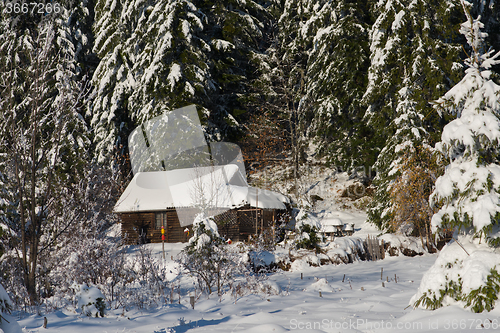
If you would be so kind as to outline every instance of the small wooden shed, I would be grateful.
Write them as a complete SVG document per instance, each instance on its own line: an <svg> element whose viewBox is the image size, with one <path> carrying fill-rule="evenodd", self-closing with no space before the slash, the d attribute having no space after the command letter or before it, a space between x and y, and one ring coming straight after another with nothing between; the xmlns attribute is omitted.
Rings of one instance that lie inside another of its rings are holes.
<svg viewBox="0 0 500 333"><path fill-rule="evenodd" d="M122 234L126 244L150 243L161 242L161 226L165 227L165 241L173 243L178 242L187 242L192 235L192 225L197 214L203 210L213 217L218 226L219 234L234 241L247 240L249 235L260 233L278 223L287 222L289 198L278 193L249 186L236 165L229 164L222 166L137 173L119 199L114 210L121 218Z"/></svg>

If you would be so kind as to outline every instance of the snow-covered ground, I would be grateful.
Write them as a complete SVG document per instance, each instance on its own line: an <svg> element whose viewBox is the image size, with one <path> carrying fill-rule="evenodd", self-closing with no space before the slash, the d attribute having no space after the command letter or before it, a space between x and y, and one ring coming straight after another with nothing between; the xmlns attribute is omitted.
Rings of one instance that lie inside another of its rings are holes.
<svg viewBox="0 0 500 333"><path fill-rule="evenodd" d="M154 309L107 310L105 318L91 318L75 312L74 308L66 308L53 312L27 316L19 313L13 314L25 332L128 333L195 332L209 331L218 332L346 332L436 332L449 331L474 332L478 330L497 331L500 324L500 305L493 311L476 314L454 305L433 311L414 309L410 306L410 299L417 293L423 274L435 263L438 254L412 257L390 257L377 261L356 261L352 264L328 265L313 268L306 264L292 266L290 272L279 271L269 275L265 282L268 292L237 297L225 295L220 299L215 294L209 298L198 295L194 309L190 306L190 297L193 290L190 279L182 279L180 297L176 287L173 304L163 304ZM354 235L350 238L337 238L336 243L325 244L323 249L335 252L336 247L341 251L345 247L370 235L377 235L381 232L366 222L366 213L356 208L356 202L346 198L338 198L342 189L355 181L346 178L345 174L331 175L328 170L316 171L307 178L309 195L316 194L325 200L316 202L313 218L320 220L324 216L341 219L343 223L354 224ZM164 263L169 269L168 279L175 280L179 273L179 268L173 260L186 244L165 244L166 254ZM161 244L148 244L153 256L162 260ZM288 254L288 248L278 248L275 254L279 256ZM138 248L131 247L129 253L130 257L139 253ZM47 317L47 328L43 328L44 317ZM395 236L387 236L393 241Z"/></svg>
<svg viewBox="0 0 500 333"><path fill-rule="evenodd" d="M346 265L330 265L319 267L307 267L301 272L279 272L270 276L268 284L279 287L279 294L273 295L262 294L245 296L237 299L225 295L220 302L216 295L210 298L202 297L196 302L194 310L191 308L189 294L181 294L180 303L166 304L154 309L125 311L121 309L108 312L105 318L91 318L79 315L69 309L47 314L48 324L46 329L42 328L43 316L34 315L18 320L24 332L70 332L79 333L96 332L142 332L147 333L174 332L277 332L295 331L306 332L387 332L393 330L399 332L436 332L447 331L474 332L478 329L497 331L500 319L500 309L487 313L477 314L452 306L434 311L415 310L408 306L410 298L415 294L423 274L436 261L437 255L426 255L414 257L389 257L384 260L360 262ZM168 246L167 260L182 248L179 244ZM160 254L161 246L155 245L154 249ZM381 269L384 277L381 281Z"/></svg>

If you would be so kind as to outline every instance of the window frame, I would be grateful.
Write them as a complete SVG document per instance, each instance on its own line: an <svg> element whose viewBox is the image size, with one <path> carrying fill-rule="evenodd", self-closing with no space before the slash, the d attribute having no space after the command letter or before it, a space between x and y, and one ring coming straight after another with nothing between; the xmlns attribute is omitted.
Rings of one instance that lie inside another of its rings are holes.
<svg viewBox="0 0 500 333"><path fill-rule="evenodd" d="M157 230L161 230L162 225L166 230L167 226L167 212L165 211L161 211L163 212L155 212L155 216L154 229ZM160 224L157 223L160 222Z"/></svg>

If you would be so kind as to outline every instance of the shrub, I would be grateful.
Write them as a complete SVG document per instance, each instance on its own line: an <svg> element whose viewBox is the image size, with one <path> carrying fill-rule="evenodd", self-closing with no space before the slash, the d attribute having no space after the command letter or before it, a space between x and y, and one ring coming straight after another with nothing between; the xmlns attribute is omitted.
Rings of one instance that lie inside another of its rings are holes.
<svg viewBox="0 0 500 333"><path fill-rule="evenodd" d="M105 311L105 306L104 297L101 291L97 287L93 286L90 287L86 284L79 285L75 284L71 287L76 291L76 299L78 307L86 316L93 317L97 317L99 316L104 317Z"/></svg>
<svg viewBox="0 0 500 333"><path fill-rule="evenodd" d="M306 224L302 224L299 228L299 236L296 243L296 248L302 248L316 251L316 254L320 252L319 244L321 240L318 234L319 231L317 227Z"/></svg>
<svg viewBox="0 0 500 333"><path fill-rule="evenodd" d="M228 251L226 242L213 230L208 229L204 223L198 223L193 226L194 235L181 253L178 262L188 271L191 276L195 277L201 290L205 290L210 294L216 290L219 296L222 295L224 287L231 279L233 273L233 269L236 264L232 259Z"/></svg>
<svg viewBox="0 0 500 333"><path fill-rule="evenodd" d="M0 285L0 324L2 320L2 314L10 314L12 310L12 304L9 297L7 293L1 284Z"/></svg>

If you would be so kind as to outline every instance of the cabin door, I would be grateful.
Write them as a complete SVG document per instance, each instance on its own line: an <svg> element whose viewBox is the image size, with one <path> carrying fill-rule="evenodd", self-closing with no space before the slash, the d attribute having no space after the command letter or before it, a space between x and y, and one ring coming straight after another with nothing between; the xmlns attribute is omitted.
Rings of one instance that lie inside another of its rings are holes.
<svg viewBox="0 0 500 333"><path fill-rule="evenodd" d="M147 236L148 234L148 226L146 225L141 225L139 228L139 244L144 244L149 243Z"/></svg>

